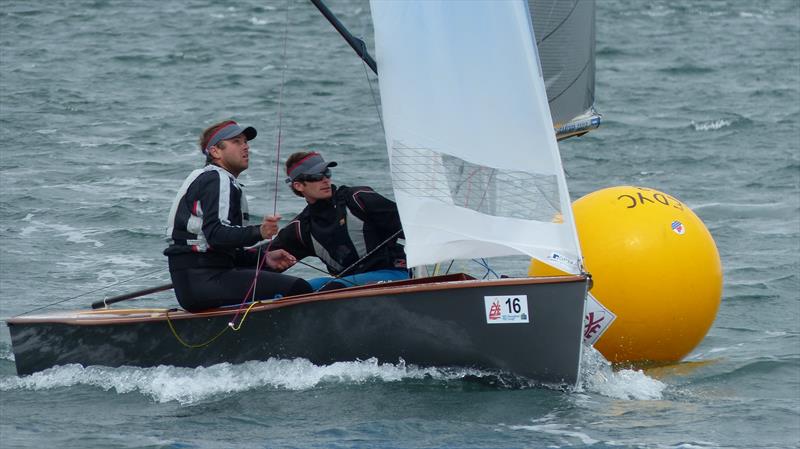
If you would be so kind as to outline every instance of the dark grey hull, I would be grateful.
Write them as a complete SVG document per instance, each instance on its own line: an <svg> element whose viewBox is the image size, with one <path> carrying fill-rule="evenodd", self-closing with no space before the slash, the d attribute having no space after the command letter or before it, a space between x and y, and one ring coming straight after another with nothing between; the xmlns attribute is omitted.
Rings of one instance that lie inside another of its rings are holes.
<svg viewBox="0 0 800 449"><path fill-rule="evenodd" d="M581 276L555 278L446 281L434 278L353 288L309 295L256 305L249 311L240 330L229 329L228 324L236 313L236 309L220 309L196 314L158 309L134 309L68 312L8 319L18 374L23 375L64 364L149 367L163 364L186 367L206 366L223 362L237 363L272 358L305 358L316 364L377 358L381 362L397 363L399 359L418 366L463 367L501 371L545 383L572 384L576 382L579 367L583 313L588 280ZM526 294L530 323L488 324L484 296L520 296ZM185 345L200 345L211 341L202 347L190 348Z"/></svg>

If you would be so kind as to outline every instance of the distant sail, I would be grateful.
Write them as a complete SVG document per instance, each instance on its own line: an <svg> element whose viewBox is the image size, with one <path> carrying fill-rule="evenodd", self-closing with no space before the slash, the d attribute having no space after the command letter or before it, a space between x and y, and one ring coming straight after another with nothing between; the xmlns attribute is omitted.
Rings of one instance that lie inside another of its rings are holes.
<svg viewBox="0 0 800 449"><path fill-rule="evenodd" d="M408 265L417 266L448 260L523 254L545 260L557 253L562 260L579 261L580 254L570 202L539 63L527 4L524 0L496 2L492 0L460 2L430 0L412 2L371 1L386 140L390 158L393 185L405 233ZM577 263L565 271L579 272Z"/></svg>
<svg viewBox="0 0 800 449"><path fill-rule="evenodd" d="M599 126L601 117L594 109L595 95L595 0L528 0L548 96L548 100L553 120L559 139L588 131Z"/></svg>

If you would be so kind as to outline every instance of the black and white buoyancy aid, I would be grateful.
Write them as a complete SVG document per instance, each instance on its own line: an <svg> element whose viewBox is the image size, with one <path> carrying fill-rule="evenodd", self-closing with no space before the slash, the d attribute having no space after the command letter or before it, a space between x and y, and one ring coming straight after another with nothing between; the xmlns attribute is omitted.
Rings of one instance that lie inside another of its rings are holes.
<svg viewBox="0 0 800 449"><path fill-rule="evenodd" d="M171 207L167 223L166 238L169 245L164 254L168 256L193 253L203 253L220 257L206 258L214 261L214 265L221 261L223 265L232 265L236 250L257 243L261 238L259 226L248 226L249 217L246 198L238 181L234 176L219 166L209 164L201 169L194 170L183 183Z"/></svg>

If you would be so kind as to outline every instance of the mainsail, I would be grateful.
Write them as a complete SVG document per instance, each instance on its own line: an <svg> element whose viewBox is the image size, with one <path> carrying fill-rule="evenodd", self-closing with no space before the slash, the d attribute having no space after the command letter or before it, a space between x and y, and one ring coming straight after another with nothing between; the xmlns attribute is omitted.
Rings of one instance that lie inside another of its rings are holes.
<svg viewBox="0 0 800 449"><path fill-rule="evenodd" d="M583 133L599 126L601 117L594 109L595 73L595 0L528 0L538 49L544 76L552 118L559 139Z"/></svg>
<svg viewBox="0 0 800 449"><path fill-rule="evenodd" d="M394 191L404 228L409 266L418 266L448 260L523 254L549 261L555 253L559 259L573 263L559 266L566 272L579 273L580 252L569 197L558 150L527 3L520 1L452 1L389 2L372 0L371 4L386 141L389 153Z"/></svg>

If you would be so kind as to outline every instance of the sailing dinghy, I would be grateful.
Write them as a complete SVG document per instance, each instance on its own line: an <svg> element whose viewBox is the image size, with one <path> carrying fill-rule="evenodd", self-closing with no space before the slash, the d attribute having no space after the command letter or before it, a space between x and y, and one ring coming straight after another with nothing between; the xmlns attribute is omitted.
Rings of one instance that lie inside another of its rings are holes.
<svg viewBox="0 0 800 449"><path fill-rule="evenodd" d="M405 232L409 265L422 266L448 260L524 254L557 266L571 276L540 278L477 279L461 274L389 282L252 303L244 309L229 307L194 313L173 309L113 309L58 312L19 316L8 320L18 374L23 375L64 364L144 367L162 365L192 367L278 358L304 358L316 364L376 358L379 362L476 369L521 376L540 383L572 385L577 381L582 344L583 314L589 279L581 270L581 256L527 3L521 0L503 2L481 1L459 3L446 1L371 2L384 125L394 191Z"/></svg>

